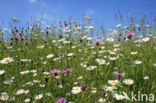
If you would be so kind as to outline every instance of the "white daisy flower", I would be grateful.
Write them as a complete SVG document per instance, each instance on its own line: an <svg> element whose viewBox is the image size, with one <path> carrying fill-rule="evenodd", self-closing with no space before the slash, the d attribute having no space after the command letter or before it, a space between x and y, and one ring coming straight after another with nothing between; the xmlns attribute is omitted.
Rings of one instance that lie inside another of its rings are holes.
<svg viewBox="0 0 156 103"><path fill-rule="evenodd" d="M152 65L156 67L156 64L154 64Z"/></svg>
<svg viewBox="0 0 156 103"><path fill-rule="evenodd" d="M0 61L1 64L7 64L15 60L9 57L6 58L4 58L4 59Z"/></svg>
<svg viewBox="0 0 156 103"><path fill-rule="evenodd" d="M83 78L84 77L80 76L77 78L79 80Z"/></svg>
<svg viewBox="0 0 156 103"><path fill-rule="evenodd" d="M117 80L108 80L108 83L112 85L116 85L120 82Z"/></svg>
<svg viewBox="0 0 156 103"><path fill-rule="evenodd" d="M49 75L51 73L47 72L43 72L44 75Z"/></svg>
<svg viewBox="0 0 156 103"><path fill-rule="evenodd" d="M0 75L4 74L5 72L5 70L0 70Z"/></svg>
<svg viewBox="0 0 156 103"><path fill-rule="evenodd" d="M38 80L33 80L34 83L40 83L42 81Z"/></svg>
<svg viewBox="0 0 156 103"><path fill-rule="evenodd" d="M40 94L35 96L35 100L39 100L42 99L43 95L44 94Z"/></svg>
<svg viewBox="0 0 156 103"><path fill-rule="evenodd" d="M107 38L107 41L112 42L114 42L114 39L112 38Z"/></svg>
<svg viewBox="0 0 156 103"><path fill-rule="evenodd" d="M100 65L105 64L106 61L102 59L96 59L96 60Z"/></svg>
<svg viewBox="0 0 156 103"><path fill-rule="evenodd" d="M29 70L26 70L19 73L22 75L29 73Z"/></svg>
<svg viewBox="0 0 156 103"><path fill-rule="evenodd" d="M118 95L118 94L114 97L118 100L123 100L124 98L124 96L122 95Z"/></svg>
<svg viewBox="0 0 156 103"><path fill-rule="evenodd" d="M73 53L69 53L69 54L66 55L68 56L73 56Z"/></svg>
<svg viewBox="0 0 156 103"><path fill-rule="evenodd" d="M25 62L31 62L31 59L20 59L20 61Z"/></svg>
<svg viewBox="0 0 156 103"><path fill-rule="evenodd" d="M150 39L150 37L146 37L141 40L144 42L148 42Z"/></svg>
<svg viewBox="0 0 156 103"><path fill-rule="evenodd" d="M101 98L97 101L100 103L105 103L106 100L102 98Z"/></svg>
<svg viewBox="0 0 156 103"><path fill-rule="evenodd" d="M143 62L141 61L136 60L134 63L137 64L141 64Z"/></svg>
<svg viewBox="0 0 156 103"><path fill-rule="evenodd" d="M106 86L106 91L110 91L111 93L114 89L118 89L114 86L108 86L107 88Z"/></svg>
<svg viewBox="0 0 156 103"><path fill-rule="evenodd" d="M26 103L30 102L30 98L28 98L23 101Z"/></svg>
<svg viewBox="0 0 156 103"><path fill-rule="evenodd" d="M40 84L39 87L43 87L41 88L45 87L45 84Z"/></svg>
<svg viewBox="0 0 156 103"><path fill-rule="evenodd" d="M41 46L37 46L37 48L41 49L45 47L44 45L39 45Z"/></svg>
<svg viewBox="0 0 156 103"><path fill-rule="evenodd" d="M35 73L38 71L36 70L32 70L29 72Z"/></svg>
<svg viewBox="0 0 156 103"><path fill-rule="evenodd" d="M138 52L132 52L129 54L134 55L138 54L136 53Z"/></svg>
<svg viewBox="0 0 156 103"><path fill-rule="evenodd" d="M3 100L4 101L8 99L9 97L9 95L7 93L3 92L2 94L1 92L0 100Z"/></svg>
<svg viewBox="0 0 156 103"><path fill-rule="evenodd" d="M88 37L87 40L90 41L92 40L92 37Z"/></svg>
<svg viewBox="0 0 156 103"><path fill-rule="evenodd" d="M131 85L135 82L131 79L125 79L123 82L127 85Z"/></svg>
<svg viewBox="0 0 156 103"><path fill-rule="evenodd" d="M17 91L16 94L16 95L20 95L25 93L25 90L21 89Z"/></svg>
<svg viewBox="0 0 156 103"><path fill-rule="evenodd" d="M146 80L150 78L148 76L144 76L144 80Z"/></svg>
<svg viewBox="0 0 156 103"><path fill-rule="evenodd" d="M97 91L96 89L92 90L90 91L95 94Z"/></svg>
<svg viewBox="0 0 156 103"><path fill-rule="evenodd" d="M90 66L85 69L91 71L89 70L93 70L97 67L95 66Z"/></svg>
<svg viewBox="0 0 156 103"><path fill-rule="evenodd" d="M113 61L117 59L116 57L109 57L110 60Z"/></svg>
<svg viewBox="0 0 156 103"><path fill-rule="evenodd" d="M118 24L116 27L118 28L122 26L122 24Z"/></svg>
<svg viewBox="0 0 156 103"><path fill-rule="evenodd" d="M72 89L72 93L75 94L79 93L83 90L80 89L82 88L78 86L77 87L73 87Z"/></svg>
<svg viewBox="0 0 156 103"><path fill-rule="evenodd" d="M51 54L47 55L47 57L48 59L54 57L54 55L52 54Z"/></svg>
<svg viewBox="0 0 156 103"><path fill-rule="evenodd" d="M10 84L14 81L12 80L6 80L2 82L5 84L10 85L12 85Z"/></svg>

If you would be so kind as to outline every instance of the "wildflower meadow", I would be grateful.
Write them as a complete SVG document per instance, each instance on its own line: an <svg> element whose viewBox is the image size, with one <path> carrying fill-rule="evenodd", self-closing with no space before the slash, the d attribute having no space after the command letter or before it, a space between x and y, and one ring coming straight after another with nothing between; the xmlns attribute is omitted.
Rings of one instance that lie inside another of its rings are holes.
<svg viewBox="0 0 156 103"><path fill-rule="evenodd" d="M81 22L71 19L57 23L54 25L42 26L42 22L37 21L23 28L20 25L20 19L15 17L10 21L11 27L9 31L2 26L0 26L0 95L0 103L141 103L155 103L156 85L156 27L156 21L153 19L153 24L149 24L143 21L139 24L135 24L133 21L129 21L129 24L125 25L121 24L116 25L112 28L97 27L97 25L92 24L92 18L85 15ZM6 36L7 34L11 34L11 36Z"/></svg>

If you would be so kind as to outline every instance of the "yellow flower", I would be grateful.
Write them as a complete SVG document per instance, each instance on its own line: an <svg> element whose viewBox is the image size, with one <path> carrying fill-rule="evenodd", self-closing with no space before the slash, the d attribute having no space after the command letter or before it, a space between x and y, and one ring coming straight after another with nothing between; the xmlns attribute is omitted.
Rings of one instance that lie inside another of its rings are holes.
<svg viewBox="0 0 156 103"><path fill-rule="evenodd" d="M13 17L13 21L16 22L19 20L15 17Z"/></svg>

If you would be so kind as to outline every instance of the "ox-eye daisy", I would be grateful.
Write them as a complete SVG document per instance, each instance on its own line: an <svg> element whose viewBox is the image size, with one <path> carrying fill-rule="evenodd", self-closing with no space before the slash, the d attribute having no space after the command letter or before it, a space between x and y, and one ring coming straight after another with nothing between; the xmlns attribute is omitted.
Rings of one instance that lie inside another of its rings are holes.
<svg viewBox="0 0 156 103"><path fill-rule="evenodd" d="M12 85L10 84L14 81L12 80L6 80L2 82L5 84L10 85Z"/></svg>
<svg viewBox="0 0 156 103"><path fill-rule="evenodd" d="M97 101L100 103L105 103L106 100L102 98L101 98Z"/></svg>
<svg viewBox="0 0 156 103"><path fill-rule="evenodd" d="M30 102L30 98L28 98L24 100L25 103Z"/></svg>
<svg viewBox="0 0 156 103"><path fill-rule="evenodd" d="M107 38L107 41L112 42L115 40L112 38Z"/></svg>
<svg viewBox="0 0 156 103"><path fill-rule="evenodd" d="M47 57L48 59L53 57L55 55L52 54L51 54L47 55Z"/></svg>
<svg viewBox="0 0 156 103"><path fill-rule="evenodd" d="M102 59L96 59L96 60L100 65L105 64L106 61Z"/></svg>
<svg viewBox="0 0 156 103"><path fill-rule="evenodd" d="M1 92L0 100L3 100L4 101L8 99L9 97L9 95L7 93L3 92L2 94Z"/></svg>
<svg viewBox="0 0 156 103"><path fill-rule="evenodd" d="M42 99L43 95L44 94L40 94L35 96L35 100L39 100Z"/></svg>
<svg viewBox="0 0 156 103"><path fill-rule="evenodd" d="M143 62L141 61L136 60L135 63L136 64L141 64Z"/></svg>
<svg viewBox="0 0 156 103"><path fill-rule="evenodd" d="M118 95L118 94L114 97L118 100L123 100L124 98L124 96L122 95Z"/></svg>
<svg viewBox="0 0 156 103"><path fill-rule="evenodd" d="M120 82L117 80L108 80L108 83L112 85L116 85Z"/></svg>
<svg viewBox="0 0 156 103"><path fill-rule="evenodd" d="M21 75L29 73L29 70L25 70L25 71L20 72Z"/></svg>
<svg viewBox="0 0 156 103"><path fill-rule="evenodd" d="M17 91L16 94L16 95L20 95L26 93L30 92L28 91L30 90L25 91L24 89L21 89Z"/></svg>
<svg viewBox="0 0 156 103"><path fill-rule="evenodd" d="M91 71L89 70L93 70L98 67L95 66L90 66L85 69Z"/></svg>
<svg viewBox="0 0 156 103"><path fill-rule="evenodd" d="M5 72L5 70L0 70L0 75L4 74Z"/></svg>
<svg viewBox="0 0 156 103"><path fill-rule="evenodd" d="M110 91L111 93L114 89L118 89L114 86L108 86L107 88L106 86L106 91Z"/></svg>
<svg viewBox="0 0 156 103"><path fill-rule="evenodd" d="M78 87L73 87L72 89L72 93L75 94L82 92L81 91L81 87L77 86Z"/></svg>
<svg viewBox="0 0 156 103"><path fill-rule="evenodd" d="M125 79L123 82L127 85L131 85L135 82L131 79Z"/></svg>
<svg viewBox="0 0 156 103"><path fill-rule="evenodd" d="M1 64L7 64L15 60L9 57L6 58L4 58L4 59L0 61Z"/></svg>

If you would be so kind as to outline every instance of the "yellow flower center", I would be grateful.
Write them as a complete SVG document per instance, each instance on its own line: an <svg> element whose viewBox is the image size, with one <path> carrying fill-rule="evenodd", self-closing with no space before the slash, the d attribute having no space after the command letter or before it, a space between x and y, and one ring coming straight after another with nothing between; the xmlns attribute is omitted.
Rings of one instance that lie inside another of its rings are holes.
<svg viewBox="0 0 156 103"><path fill-rule="evenodd" d="M79 91L79 88L75 88L75 91Z"/></svg>
<svg viewBox="0 0 156 103"><path fill-rule="evenodd" d="M117 98L120 100L123 98L120 96Z"/></svg>
<svg viewBox="0 0 156 103"><path fill-rule="evenodd" d="M112 38L107 39L110 41L112 41Z"/></svg>
<svg viewBox="0 0 156 103"><path fill-rule="evenodd" d="M114 87L110 87L109 90L109 91L113 91L114 89Z"/></svg>
<svg viewBox="0 0 156 103"><path fill-rule="evenodd" d="M5 59L4 62L6 63L10 61L10 59Z"/></svg>
<svg viewBox="0 0 156 103"><path fill-rule="evenodd" d="M8 97L6 96L2 96L2 99L6 99Z"/></svg>
<svg viewBox="0 0 156 103"><path fill-rule="evenodd" d="M18 92L21 94L23 94L23 91Z"/></svg>
<svg viewBox="0 0 156 103"><path fill-rule="evenodd" d="M26 71L24 71L24 74L28 72Z"/></svg>
<svg viewBox="0 0 156 103"><path fill-rule="evenodd" d="M97 61L101 63L102 61L103 60L99 60Z"/></svg>
<svg viewBox="0 0 156 103"><path fill-rule="evenodd" d="M112 84L116 84L117 82L116 81L112 81Z"/></svg>
<svg viewBox="0 0 156 103"><path fill-rule="evenodd" d="M129 81L127 81L126 84L128 84L128 85L132 83Z"/></svg>
<svg viewBox="0 0 156 103"><path fill-rule="evenodd" d="M38 100L41 98L38 96L35 98Z"/></svg>
<svg viewBox="0 0 156 103"><path fill-rule="evenodd" d="M11 84L11 82L9 81L6 83Z"/></svg>

